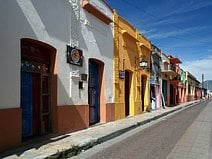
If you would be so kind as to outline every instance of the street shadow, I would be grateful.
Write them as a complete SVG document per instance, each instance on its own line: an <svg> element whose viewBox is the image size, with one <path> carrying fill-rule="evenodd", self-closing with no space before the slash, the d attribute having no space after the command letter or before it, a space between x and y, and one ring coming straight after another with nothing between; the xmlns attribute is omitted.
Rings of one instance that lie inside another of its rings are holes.
<svg viewBox="0 0 212 159"><path fill-rule="evenodd" d="M65 135L51 134L47 134L49 135L34 137L32 138L24 141L20 147L11 149L11 150L4 151L4 152L0 154L0 158L2 158L10 156L14 156L14 155L18 157L19 157L25 152L32 149L38 149L43 146L48 144L53 143L62 139L64 139L70 136L71 135Z"/></svg>

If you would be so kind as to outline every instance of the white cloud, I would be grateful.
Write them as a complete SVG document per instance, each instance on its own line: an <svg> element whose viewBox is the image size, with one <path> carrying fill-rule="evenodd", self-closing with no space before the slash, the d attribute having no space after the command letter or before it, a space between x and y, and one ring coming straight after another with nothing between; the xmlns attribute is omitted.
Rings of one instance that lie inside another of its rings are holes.
<svg viewBox="0 0 212 159"><path fill-rule="evenodd" d="M186 71L188 71L193 75L201 82L201 77L203 73L205 77L205 80L212 80L212 56L209 56L203 59L191 61L187 61L182 64L181 65L182 68Z"/></svg>
<svg viewBox="0 0 212 159"><path fill-rule="evenodd" d="M157 21L155 21L152 23L147 24L147 26L153 27L157 27L167 25L174 24L178 24L182 22L191 21L189 20L193 20L197 17L194 15L190 16L181 16L177 18L174 18L172 17ZM176 27L181 28L181 27L176 26Z"/></svg>
<svg viewBox="0 0 212 159"><path fill-rule="evenodd" d="M208 1L197 0L193 1L192 0L190 1L182 1L184 2L180 5L182 6L176 6L175 5L176 9L171 8L173 9L173 11L168 13L166 16L169 16L175 14L179 14L193 11L199 9L209 6L211 6L212 5L212 1L208 0Z"/></svg>
<svg viewBox="0 0 212 159"><path fill-rule="evenodd" d="M159 39L164 38L171 37L179 35L182 35L186 33L189 33L197 31L201 31L201 30L209 28L208 26L196 26L198 27L194 27L182 29L168 32L154 33L151 34L153 35L148 35L148 38L151 39Z"/></svg>
<svg viewBox="0 0 212 159"><path fill-rule="evenodd" d="M141 33L143 34L147 34L152 33L156 31L156 29L152 29L146 30L141 29Z"/></svg>

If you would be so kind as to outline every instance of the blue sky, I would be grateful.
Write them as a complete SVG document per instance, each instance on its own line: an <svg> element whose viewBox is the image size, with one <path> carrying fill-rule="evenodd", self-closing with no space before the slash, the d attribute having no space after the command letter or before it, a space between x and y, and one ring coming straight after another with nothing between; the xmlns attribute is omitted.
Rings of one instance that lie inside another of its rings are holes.
<svg viewBox="0 0 212 159"><path fill-rule="evenodd" d="M181 65L182 68L192 73L197 79L201 81L201 73L205 74L205 79L207 80L212 79L212 11L212 0L106 0L110 7L116 9L119 15L126 19L129 22L150 40L154 44L161 49L164 53L173 55L174 56L180 58L183 63Z"/></svg>

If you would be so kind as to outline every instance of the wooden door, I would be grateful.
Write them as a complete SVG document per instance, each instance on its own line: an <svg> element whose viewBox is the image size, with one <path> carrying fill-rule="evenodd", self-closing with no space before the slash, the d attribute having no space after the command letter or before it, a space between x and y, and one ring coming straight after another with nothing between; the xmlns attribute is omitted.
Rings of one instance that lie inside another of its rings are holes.
<svg viewBox="0 0 212 159"><path fill-rule="evenodd" d="M130 76L128 71L125 71L125 116L129 116L129 112L130 102Z"/></svg>
<svg viewBox="0 0 212 159"><path fill-rule="evenodd" d="M32 90L32 73L26 72L21 72L21 99L22 117L22 137L24 138L32 136L33 132L33 107Z"/></svg>
<svg viewBox="0 0 212 159"><path fill-rule="evenodd" d="M33 73L32 80L32 86L33 90L32 92L33 98L32 96L33 102L33 135L40 135L40 74L36 73Z"/></svg>
<svg viewBox="0 0 212 159"><path fill-rule="evenodd" d="M48 133L50 129L50 88L49 75L45 74L46 75L42 74L41 77L41 106L40 105L41 109L40 113L41 121L41 133L44 134Z"/></svg>
<svg viewBox="0 0 212 159"><path fill-rule="evenodd" d="M89 63L89 86L88 90L89 102L89 108L90 124L91 125L96 123L99 122L100 117L99 114L99 100L100 96L99 93L100 93L99 88L99 68L98 64L92 61L90 62Z"/></svg>
<svg viewBox="0 0 212 159"><path fill-rule="evenodd" d="M174 103L174 99L175 97L174 94L175 96L174 91L174 87L171 83L170 86L170 105L173 105Z"/></svg>
<svg viewBox="0 0 212 159"><path fill-rule="evenodd" d="M51 73L52 75L51 66L51 53L48 46L38 41L27 39L22 39L21 42L21 102L22 112L23 138L29 137L35 135L40 135L49 133L51 131L50 110L51 104L50 106L51 90Z"/></svg>
<svg viewBox="0 0 212 159"><path fill-rule="evenodd" d="M168 81L164 80L162 82L162 91L164 99L165 104L163 105L167 105L167 82Z"/></svg>

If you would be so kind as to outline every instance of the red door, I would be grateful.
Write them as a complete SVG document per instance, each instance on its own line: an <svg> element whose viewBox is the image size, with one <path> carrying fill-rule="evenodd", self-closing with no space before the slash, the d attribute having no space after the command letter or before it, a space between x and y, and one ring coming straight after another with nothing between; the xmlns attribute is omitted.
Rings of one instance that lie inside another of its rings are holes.
<svg viewBox="0 0 212 159"><path fill-rule="evenodd" d="M41 126L41 133L44 134L48 133L50 129L50 89L49 85L50 85L49 81L49 77L46 73L46 75L41 75L41 81L42 79L41 88L41 121L42 125Z"/></svg>
<svg viewBox="0 0 212 159"><path fill-rule="evenodd" d="M40 74L36 73L33 73L32 80L32 84L33 90L32 95L33 93L33 135L39 135L40 133L40 120L39 122L40 116Z"/></svg>

